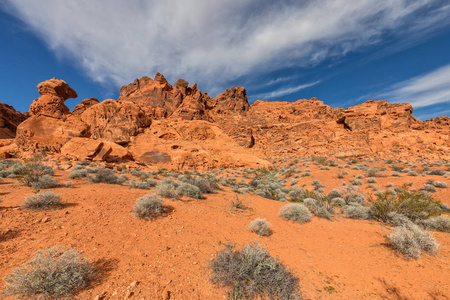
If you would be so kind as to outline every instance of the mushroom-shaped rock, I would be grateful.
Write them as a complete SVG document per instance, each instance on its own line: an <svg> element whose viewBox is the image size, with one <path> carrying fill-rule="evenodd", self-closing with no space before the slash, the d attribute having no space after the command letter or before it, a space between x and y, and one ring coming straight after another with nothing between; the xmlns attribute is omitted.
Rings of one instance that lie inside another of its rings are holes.
<svg viewBox="0 0 450 300"><path fill-rule="evenodd" d="M47 80L37 85L39 94L44 95L54 95L63 99L64 100L66 100L70 98L74 98L78 97L77 93L63 80L62 80L54 78L53 79Z"/></svg>
<svg viewBox="0 0 450 300"><path fill-rule="evenodd" d="M69 109L64 103L64 101L70 98L76 98L77 94L65 81L53 78L38 84L38 91L42 96L34 100L30 107L30 116L37 115L43 115L53 117L60 118L69 113Z"/></svg>

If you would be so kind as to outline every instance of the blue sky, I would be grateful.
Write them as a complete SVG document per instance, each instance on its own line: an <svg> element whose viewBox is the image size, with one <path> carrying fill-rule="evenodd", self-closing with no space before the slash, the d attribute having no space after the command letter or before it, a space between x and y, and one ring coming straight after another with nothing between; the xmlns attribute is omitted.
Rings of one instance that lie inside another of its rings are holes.
<svg viewBox="0 0 450 300"><path fill-rule="evenodd" d="M225 1L183 0L151 1L89 0L68 1L50 0L5 0L0 3L0 52L1 58L0 79L0 101L12 105L20 111L27 111L33 99L38 97L36 85L44 80L55 77L66 81L77 91L79 98L66 100L66 104L72 108L84 98L95 97L101 100L108 98L117 99L121 86L145 75L152 77L159 70L172 84L179 78L198 83L198 87L213 96L232 86L240 85L246 87L250 102L260 99L290 101L306 98L316 97L332 107L346 107L358 104L370 99L381 99L391 102L410 102L413 106L415 116L423 120L438 116L450 116L450 2L446 0L354 0L277 1L259 0L229 0Z"/></svg>

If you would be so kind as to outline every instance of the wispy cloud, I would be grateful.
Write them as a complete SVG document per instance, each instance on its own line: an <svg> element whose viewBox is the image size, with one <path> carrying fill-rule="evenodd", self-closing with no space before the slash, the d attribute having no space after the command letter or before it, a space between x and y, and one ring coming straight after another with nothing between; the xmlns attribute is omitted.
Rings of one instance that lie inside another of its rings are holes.
<svg viewBox="0 0 450 300"><path fill-rule="evenodd" d="M253 98L263 100L269 100L287 95L292 94L304 89L315 85L321 82L320 81L320 80L315 82L299 85L294 87L290 87L286 88L284 87L271 92L258 94L252 97Z"/></svg>
<svg viewBox="0 0 450 300"><path fill-rule="evenodd" d="M393 0L389 1L369 0L359 1L337 0L294 1L288 0L273 1L265 0L193 1L177 0L158 1L86 0L69 1L51 0L5 0L0 5L24 21L60 57L73 59L94 80L119 86L143 75L151 75L158 71L162 72L171 82L181 77L202 83L202 87L207 88L236 78L271 72L294 66L311 66L331 57L338 57L371 44L382 42L385 34L412 37L422 34L431 28L436 28L449 21L448 16L450 9L444 0Z"/></svg>
<svg viewBox="0 0 450 300"><path fill-rule="evenodd" d="M408 102L415 108L425 107L441 103L450 103L450 64L430 72L393 85L389 90L379 95L379 98L392 102Z"/></svg>

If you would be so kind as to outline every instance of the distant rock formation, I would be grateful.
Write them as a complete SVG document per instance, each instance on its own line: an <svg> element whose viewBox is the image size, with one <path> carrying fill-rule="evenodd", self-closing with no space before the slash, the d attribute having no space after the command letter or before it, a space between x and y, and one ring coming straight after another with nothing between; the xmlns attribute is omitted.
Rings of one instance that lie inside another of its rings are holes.
<svg viewBox="0 0 450 300"><path fill-rule="evenodd" d="M212 98L208 94L197 89L197 84L190 85L186 80L179 79L173 86L158 72L154 78L144 77L121 87L119 100L108 99L101 102L94 98L83 99L71 113L63 101L77 96L76 92L63 80L51 79L39 84L38 89L41 96L31 104L29 118L10 107L0 103L0 133L2 138L15 138L14 142L0 144L0 155L14 155L10 152L28 153L40 150L46 150L69 159L85 159L115 161L135 160L147 164L158 164L176 168L260 167L268 165L267 158L277 157L318 155L332 157L352 157L377 156L397 158L401 156L415 158L450 159L450 117L440 117L422 122L412 115L413 109L409 103L393 104L380 100L372 100L347 108L332 108L315 98L298 100L294 102L266 101L258 100L250 106L248 102L245 87L233 87Z"/></svg>
<svg viewBox="0 0 450 300"><path fill-rule="evenodd" d="M28 113L22 114L21 112L17 111L11 106L0 102L0 139L12 139L16 136L17 126L21 123L28 117Z"/></svg>

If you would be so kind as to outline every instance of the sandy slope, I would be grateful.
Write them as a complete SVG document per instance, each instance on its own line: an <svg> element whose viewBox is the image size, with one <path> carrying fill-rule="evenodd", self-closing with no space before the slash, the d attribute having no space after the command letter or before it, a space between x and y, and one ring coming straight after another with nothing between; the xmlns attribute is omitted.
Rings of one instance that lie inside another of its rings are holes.
<svg viewBox="0 0 450 300"><path fill-rule="evenodd" d="M228 242L234 242L240 247L249 242L258 241L266 247L300 278L300 285L305 299L450 299L450 234L432 232L441 246L437 257L424 255L419 260L409 261L397 256L386 245L384 236L390 229L379 222L350 220L338 215L333 221L315 218L309 223L302 225L284 221L278 216L278 210L285 204L251 195L240 195L253 210L243 213L232 213L228 208L234 194L228 187L199 201L186 198L176 201L166 200L172 211L168 216L149 221L144 221L133 217L131 211L136 199L152 191L133 189L123 186L88 183L85 179L73 180L75 187L54 189L67 204L63 209L41 212L32 212L20 208L26 195L34 193L31 189L22 185L16 179L4 179L0 186L0 196L4 200L0 207L0 279L17 266L32 257L37 250L56 245L75 248L82 251L96 266L99 274L91 288L78 294L78 299L91 299L105 291L105 299L226 299L225 290L214 288L209 282L208 261ZM338 179L334 168L330 171L320 170L311 165L312 177L299 178L299 185L318 179L325 185L327 191L339 186L344 179ZM273 224L273 234L269 237L261 237L248 231L247 225L256 217L267 218ZM379 187L383 187L389 182L398 185L412 181L417 189L428 177L450 183L448 179L436 176L377 178ZM435 196L450 205L450 189L440 189ZM60 183L68 181L67 172L59 170L55 177ZM362 171L350 170L346 181ZM5 287L1 281L0 290Z"/></svg>

